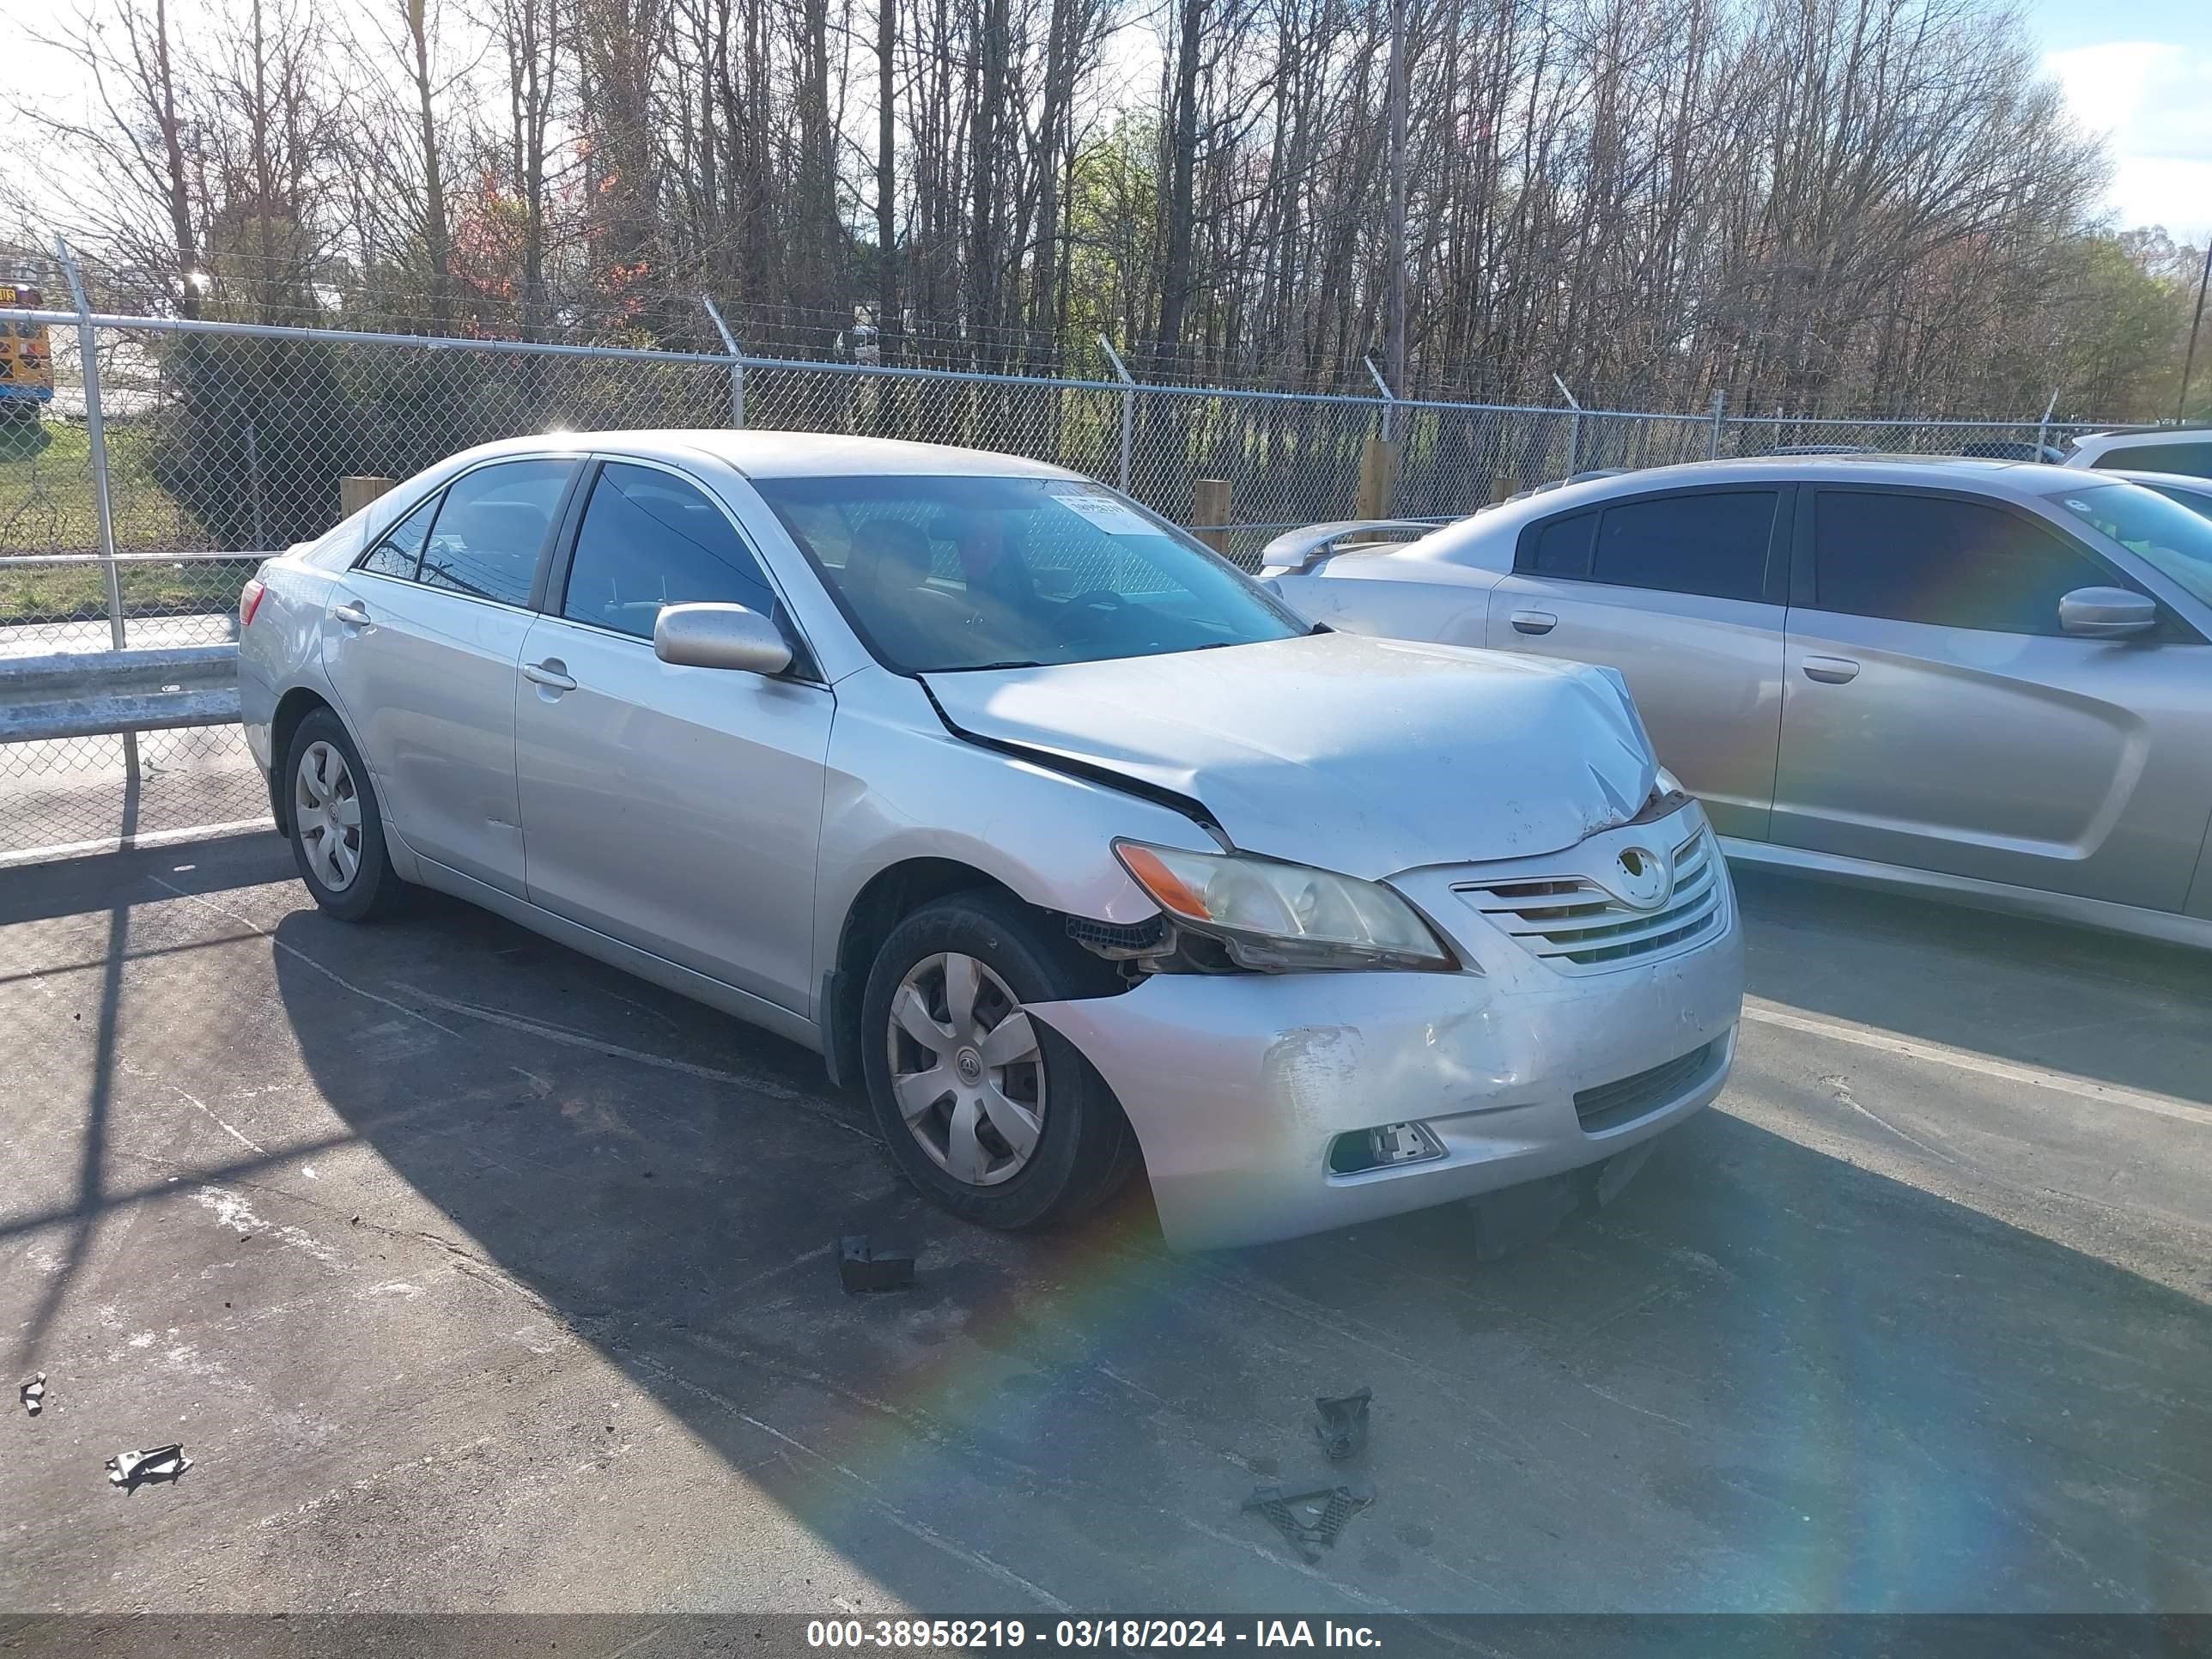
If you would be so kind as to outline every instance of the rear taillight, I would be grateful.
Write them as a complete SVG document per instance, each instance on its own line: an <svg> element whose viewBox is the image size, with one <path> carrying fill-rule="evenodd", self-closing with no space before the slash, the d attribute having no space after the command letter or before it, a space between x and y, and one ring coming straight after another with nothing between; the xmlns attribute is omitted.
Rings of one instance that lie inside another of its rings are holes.
<svg viewBox="0 0 2212 1659"><path fill-rule="evenodd" d="M251 624L266 591L264 583L257 578L249 580L242 590L240 605L240 617L241 631Z"/></svg>

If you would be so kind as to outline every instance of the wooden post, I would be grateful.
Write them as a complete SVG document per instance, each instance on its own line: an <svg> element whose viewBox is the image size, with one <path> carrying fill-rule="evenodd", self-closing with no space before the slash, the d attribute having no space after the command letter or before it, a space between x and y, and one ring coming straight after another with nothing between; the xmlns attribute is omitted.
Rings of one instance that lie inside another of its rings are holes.
<svg viewBox="0 0 2212 1659"><path fill-rule="evenodd" d="M1364 442L1354 516L1364 520L1389 519L1396 471L1397 446L1395 441L1371 437Z"/></svg>
<svg viewBox="0 0 2212 1659"><path fill-rule="evenodd" d="M1489 499L1493 503L1503 502L1519 492L1521 486L1519 479L1513 475L1500 473L1493 475L1491 482Z"/></svg>
<svg viewBox="0 0 2212 1659"><path fill-rule="evenodd" d="M1191 523L1196 538L1218 552L1226 555L1228 537L1225 530L1197 526L1218 526L1228 524L1231 510L1231 483L1224 479L1202 478L1195 482Z"/></svg>
<svg viewBox="0 0 2212 1659"><path fill-rule="evenodd" d="M348 476L339 479L341 518L349 517L392 489L397 481L393 478L376 476Z"/></svg>

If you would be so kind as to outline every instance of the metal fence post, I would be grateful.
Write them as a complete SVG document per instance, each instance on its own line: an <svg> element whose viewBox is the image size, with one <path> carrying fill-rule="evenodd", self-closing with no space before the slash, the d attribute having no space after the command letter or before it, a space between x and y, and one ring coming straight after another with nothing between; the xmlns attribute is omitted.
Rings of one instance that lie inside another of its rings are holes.
<svg viewBox="0 0 2212 1659"><path fill-rule="evenodd" d="M1363 355L1363 362L1379 390L1383 400L1381 437L1386 444L1393 441L1395 435L1395 418L1396 398L1391 388L1372 362L1371 355Z"/></svg>
<svg viewBox="0 0 2212 1659"><path fill-rule="evenodd" d="M701 301L722 341L727 355L733 360L730 370L732 429L744 430L746 426L745 406L745 366L738 346L711 298L702 293Z"/></svg>
<svg viewBox="0 0 2212 1659"><path fill-rule="evenodd" d="M2037 460L2041 461L2048 444L2048 430L2060 389L2055 386L2039 424L2037 444Z"/></svg>
<svg viewBox="0 0 2212 1659"><path fill-rule="evenodd" d="M1135 406L1136 384L1119 356L1103 333L1098 336L1098 343L1105 353L1122 385L1120 447L1119 486L1124 494L1131 493L1132 457Z"/></svg>
<svg viewBox="0 0 2212 1659"><path fill-rule="evenodd" d="M1709 450L1709 459L1720 459L1726 398L1724 390L1716 390L1713 400Z"/></svg>
<svg viewBox="0 0 2212 1659"><path fill-rule="evenodd" d="M112 648L120 649L125 646L126 630L116 553L110 477L100 393L96 339L88 299L76 262L64 239L57 234L54 243L57 257L64 274L77 314L88 447L101 551Z"/></svg>
<svg viewBox="0 0 2212 1659"><path fill-rule="evenodd" d="M1578 469L1583 411L1582 407L1566 386L1562 378L1555 373L1554 383L1573 411L1570 427L1570 437L1565 477L1571 479Z"/></svg>

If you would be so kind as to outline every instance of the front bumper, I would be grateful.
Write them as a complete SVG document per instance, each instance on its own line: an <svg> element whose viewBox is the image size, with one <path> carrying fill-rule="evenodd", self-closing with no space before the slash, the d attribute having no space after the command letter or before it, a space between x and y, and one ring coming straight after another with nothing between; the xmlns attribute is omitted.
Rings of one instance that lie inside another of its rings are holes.
<svg viewBox="0 0 2212 1659"><path fill-rule="evenodd" d="M1080 1048L1114 1090L1138 1135L1165 1235L1178 1248L1228 1247L1289 1237L1462 1199L1594 1164L1653 1137L1709 1103L1721 1091L1733 1058L1743 988L1742 941L1732 892L1715 928L1690 948L1593 973L1564 974L1529 955L1451 898L1449 873L1400 884L1485 973L1358 972L1269 975L1155 975L1120 996L1033 1006L1030 1010ZM1344 1176L1328 1167L1336 1137L1407 1120L1421 1122L1443 1147L1443 1157Z"/></svg>

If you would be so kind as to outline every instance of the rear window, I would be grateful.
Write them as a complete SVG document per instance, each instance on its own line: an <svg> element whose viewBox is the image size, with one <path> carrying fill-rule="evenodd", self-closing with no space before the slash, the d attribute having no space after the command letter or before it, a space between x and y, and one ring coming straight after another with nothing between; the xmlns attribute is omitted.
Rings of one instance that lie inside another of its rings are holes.
<svg viewBox="0 0 2212 1659"><path fill-rule="evenodd" d="M2118 445L2091 461L2093 470L2140 470L2212 478L2212 439L2142 445Z"/></svg>
<svg viewBox="0 0 2212 1659"><path fill-rule="evenodd" d="M1592 578L1600 582L1751 602L1762 599L1778 493L1771 490L1717 491L1620 502L1609 506L1603 514L1593 559Z"/></svg>
<svg viewBox="0 0 2212 1659"><path fill-rule="evenodd" d="M1517 550L1516 568L1525 574L1753 602L1762 599L1779 491L1756 489L1700 491L1632 499L1538 524L1524 533Z"/></svg>
<svg viewBox="0 0 2212 1659"><path fill-rule="evenodd" d="M1532 538L1522 567L1528 574L1587 580L1589 576L1598 518L1595 512L1554 520L1538 527Z"/></svg>

